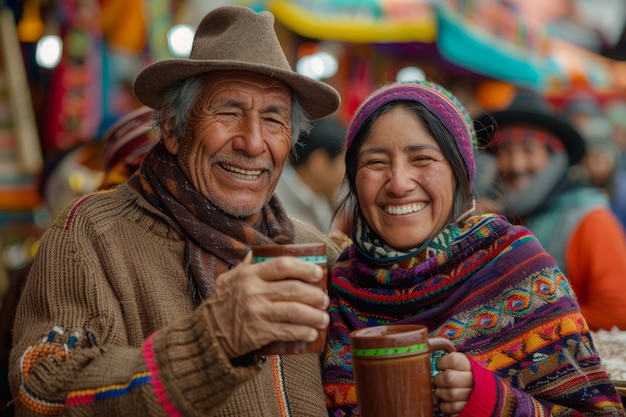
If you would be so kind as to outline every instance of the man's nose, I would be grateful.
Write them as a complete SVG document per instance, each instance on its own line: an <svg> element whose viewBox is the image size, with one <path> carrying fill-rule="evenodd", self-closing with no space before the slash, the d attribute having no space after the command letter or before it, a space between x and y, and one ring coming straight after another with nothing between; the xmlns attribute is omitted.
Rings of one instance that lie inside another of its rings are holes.
<svg viewBox="0 0 626 417"><path fill-rule="evenodd" d="M265 146L261 119L259 115L248 115L241 120L241 133L233 142L233 149L244 151L248 156L256 156L264 152Z"/></svg>

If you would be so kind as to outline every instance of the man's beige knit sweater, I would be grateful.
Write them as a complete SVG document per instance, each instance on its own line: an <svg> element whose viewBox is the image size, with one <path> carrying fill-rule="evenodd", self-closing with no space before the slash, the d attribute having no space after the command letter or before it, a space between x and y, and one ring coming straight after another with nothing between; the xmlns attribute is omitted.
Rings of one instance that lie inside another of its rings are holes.
<svg viewBox="0 0 626 417"><path fill-rule="evenodd" d="M45 234L22 295L15 322L10 379L17 415L120 416L323 416L327 415L321 383L318 355L268 356L266 361L234 367L217 344L203 304L195 309L190 296L184 262L184 237L181 230L172 220L156 210L125 184L116 189L83 197L65 209ZM296 222L296 242L324 241L328 247L329 271L339 251L331 241L314 228Z"/></svg>

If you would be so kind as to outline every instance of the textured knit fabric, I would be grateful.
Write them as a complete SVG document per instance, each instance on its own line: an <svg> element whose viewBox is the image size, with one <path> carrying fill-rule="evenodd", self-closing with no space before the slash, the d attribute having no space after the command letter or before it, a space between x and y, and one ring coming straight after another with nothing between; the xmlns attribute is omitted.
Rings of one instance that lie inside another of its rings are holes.
<svg viewBox="0 0 626 417"><path fill-rule="evenodd" d="M355 329L389 323L412 323L428 325L431 335L449 338L459 351L466 353L471 360L475 386L461 416L516 416L587 415L625 416L620 399L602 367L586 325L568 281L528 229L510 224L504 217L493 215L475 215L462 224L452 224L414 253L402 257L390 258L374 257L364 244L357 242L342 253L332 274L331 294L331 323L324 360L324 387L331 416L358 416L349 345L349 332Z"/></svg>
<svg viewBox="0 0 626 417"><path fill-rule="evenodd" d="M100 192L81 198L66 208L46 232L26 283L17 312L11 358L10 380L17 416L55 415L80 416L326 416L319 355L268 356L266 361L234 366L219 347L204 303L197 308L191 296L185 262L185 233L173 220L152 206L125 183L113 190ZM295 221L295 243L323 241L327 244L331 265L338 255L335 246L315 229Z"/></svg>
<svg viewBox="0 0 626 417"><path fill-rule="evenodd" d="M361 105L357 110L348 130L346 142L346 148L350 147L355 137L372 114L386 104L395 101L405 100L419 103L423 105L437 117L455 139L455 143L463 158L471 182L474 178L476 167L473 155L476 149L477 143L476 135L469 115L459 101L449 92L440 85L427 81L414 82L394 83L374 91Z"/></svg>

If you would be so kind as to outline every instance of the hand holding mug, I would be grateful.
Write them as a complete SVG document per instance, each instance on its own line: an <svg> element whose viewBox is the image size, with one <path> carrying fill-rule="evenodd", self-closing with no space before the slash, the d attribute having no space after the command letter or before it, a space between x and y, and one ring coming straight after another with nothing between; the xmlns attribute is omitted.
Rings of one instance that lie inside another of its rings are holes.
<svg viewBox="0 0 626 417"><path fill-rule="evenodd" d="M472 392L474 385L473 374L470 361L465 354L458 352L453 352L439 358L436 365L439 372L433 379L435 390L435 398L441 412L446 415L453 417L459 414L465 406Z"/></svg>
<svg viewBox="0 0 626 417"><path fill-rule="evenodd" d="M284 256L261 263L253 263L251 252L242 263L216 279L212 293L204 304L207 310L209 320L220 344L228 357L233 359L255 351L264 346L276 341L294 341L313 342L320 334L324 334L329 321L327 310L329 303L328 294L315 283L322 281L326 283L327 276L321 266L290 256Z"/></svg>
<svg viewBox="0 0 626 417"><path fill-rule="evenodd" d="M256 246L252 247L253 259L255 263L275 262L285 256L294 257L299 260L320 266L322 268L323 278L313 283L318 289L326 292L328 285L328 276L326 252L326 247L324 243L309 243L307 244L291 244ZM317 334L315 340L303 339L294 340L290 339L280 339L262 347L256 353L262 355L316 353L322 352L324 348L326 339L326 326L322 329L318 328ZM292 281L297 280L297 276L287 276L286 281ZM301 301L307 303L307 299L303 297ZM329 306L327 304L324 309Z"/></svg>

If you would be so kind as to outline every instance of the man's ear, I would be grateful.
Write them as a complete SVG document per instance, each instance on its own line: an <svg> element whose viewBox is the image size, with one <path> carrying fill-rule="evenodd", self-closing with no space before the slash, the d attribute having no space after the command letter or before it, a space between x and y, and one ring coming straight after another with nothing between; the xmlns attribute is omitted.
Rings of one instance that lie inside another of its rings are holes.
<svg viewBox="0 0 626 417"><path fill-rule="evenodd" d="M175 135L174 130L174 118L169 118L161 122L161 126L163 141L167 151L173 155L177 155L179 149L180 143L179 138Z"/></svg>

